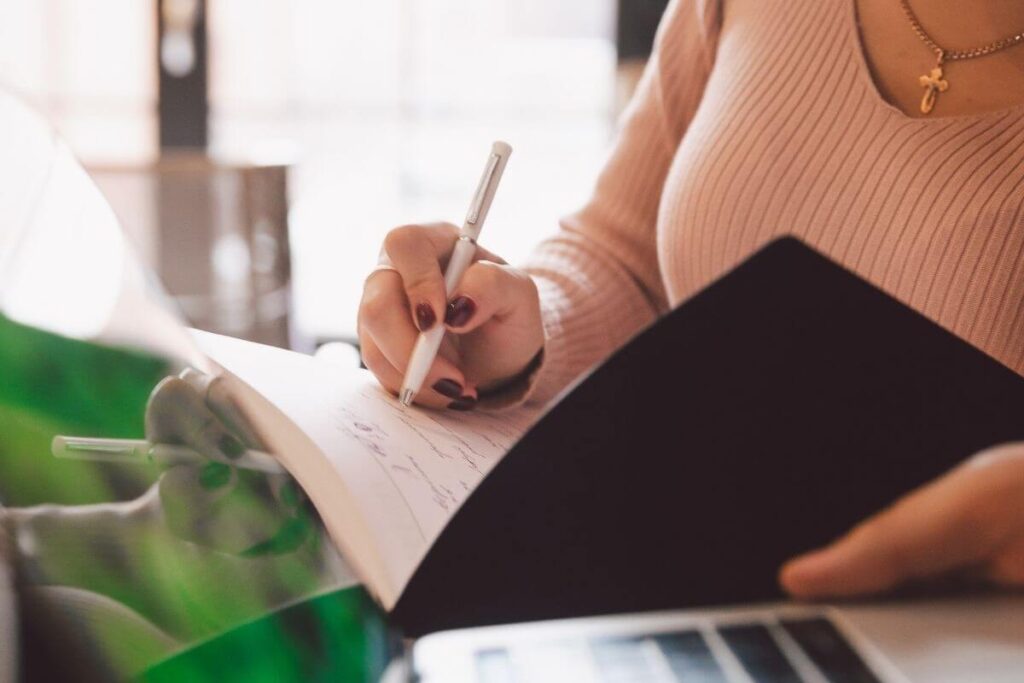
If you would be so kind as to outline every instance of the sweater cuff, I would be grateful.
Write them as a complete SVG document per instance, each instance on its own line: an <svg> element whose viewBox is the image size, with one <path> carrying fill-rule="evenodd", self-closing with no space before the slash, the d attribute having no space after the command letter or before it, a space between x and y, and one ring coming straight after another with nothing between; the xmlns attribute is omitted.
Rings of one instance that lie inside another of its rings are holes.
<svg viewBox="0 0 1024 683"><path fill-rule="evenodd" d="M538 274L533 274L540 295L542 320L544 331L544 347L539 355L517 380L480 398L477 406L486 410L510 409L527 403L546 405L551 402L636 333L648 325L654 317L648 306L638 295L632 296L628 289L617 290L611 295L613 308L624 312L616 321L613 331L609 331L603 307L581 306L559 283Z"/></svg>

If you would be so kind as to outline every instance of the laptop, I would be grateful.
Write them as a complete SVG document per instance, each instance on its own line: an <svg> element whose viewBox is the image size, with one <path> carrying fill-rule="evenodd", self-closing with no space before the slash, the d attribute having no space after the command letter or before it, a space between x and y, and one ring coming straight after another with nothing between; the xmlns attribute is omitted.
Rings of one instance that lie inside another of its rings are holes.
<svg viewBox="0 0 1024 683"><path fill-rule="evenodd" d="M957 598L819 607L779 604L750 607L690 610L562 620L449 631L426 636L414 643L411 659L412 680L422 683L666 683L670 682L723 683L959 683L1024 681L1024 595L976 595Z"/></svg>

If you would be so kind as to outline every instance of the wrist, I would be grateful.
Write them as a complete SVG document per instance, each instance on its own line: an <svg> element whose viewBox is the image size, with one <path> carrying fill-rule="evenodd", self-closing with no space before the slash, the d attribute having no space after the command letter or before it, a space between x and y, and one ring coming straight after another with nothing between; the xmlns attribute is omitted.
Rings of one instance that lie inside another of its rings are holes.
<svg viewBox="0 0 1024 683"><path fill-rule="evenodd" d="M521 370L511 376L481 385L478 390L478 398L496 407L500 407L513 403L528 390L532 379L543 362L544 350L543 344Z"/></svg>

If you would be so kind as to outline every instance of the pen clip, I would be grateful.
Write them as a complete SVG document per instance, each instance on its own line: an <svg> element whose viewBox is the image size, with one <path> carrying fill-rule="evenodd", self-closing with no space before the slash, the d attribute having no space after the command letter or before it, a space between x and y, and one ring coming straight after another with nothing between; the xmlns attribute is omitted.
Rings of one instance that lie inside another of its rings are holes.
<svg viewBox="0 0 1024 683"><path fill-rule="evenodd" d="M467 224L475 225L479 219L484 203L487 192L491 184L501 158L498 154L492 153L489 158L488 163L482 176L465 220Z"/></svg>

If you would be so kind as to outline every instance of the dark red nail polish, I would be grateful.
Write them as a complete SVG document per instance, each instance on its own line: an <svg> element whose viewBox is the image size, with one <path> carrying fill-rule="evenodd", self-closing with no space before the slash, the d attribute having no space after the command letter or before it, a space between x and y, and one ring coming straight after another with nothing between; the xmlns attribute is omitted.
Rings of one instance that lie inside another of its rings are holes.
<svg viewBox="0 0 1024 683"><path fill-rule="evenodd" d="M445 318L445 323L452 327L461 327L467 324L476 311L476 304L472 299L466 296L459 296L451 301L447 306Z"/></svg>
<svg viewBox="0 0 1024 683"><path fill-rule="evenodd" d="M433 327L436 321L436 316L432 307L426 303L419 303L415 308L415 312L417 325L420 331L424 332Z"/></svg>
<svg viewBox="0 0 1024 683"><path fill-rule="evenodd" d="M442 379L433 384L433 389L437 392L449 398L459 398L462 396L463 388L459 383L449 379Z"/></svg>
<svg viewBox="0 0 1024 683"><path fill-rule="evenodd" d="M472 410L475 406L477 402L476 398L472 396L463 396L449 404L448 408L453 410L464 411Z"/></svg>

